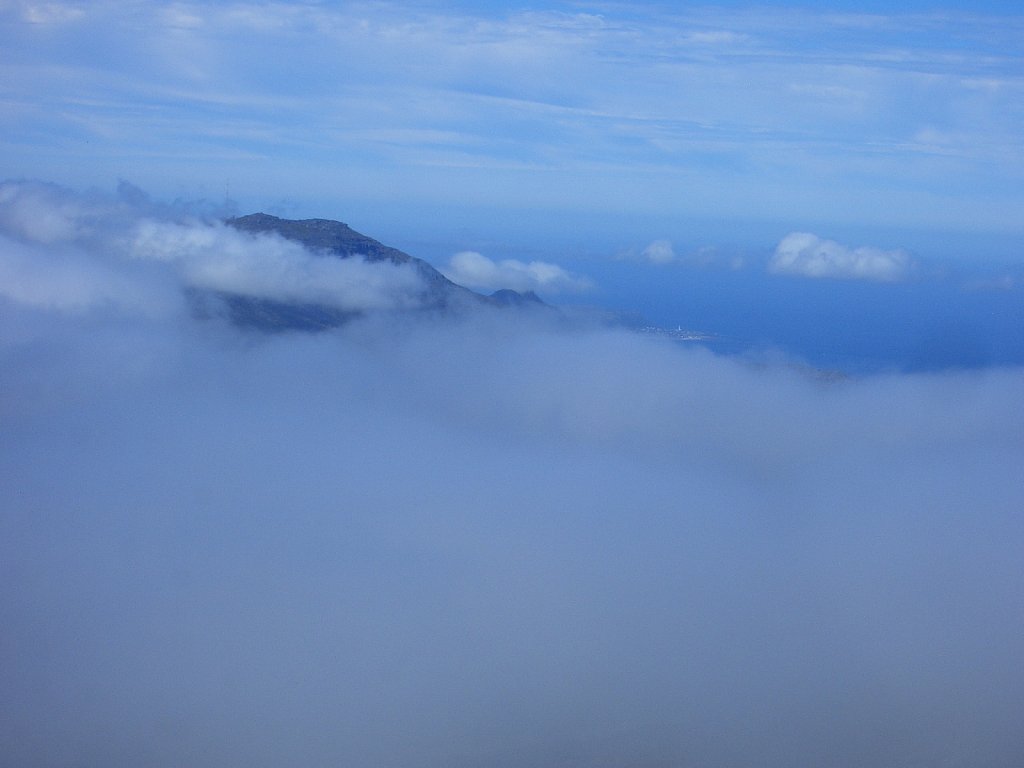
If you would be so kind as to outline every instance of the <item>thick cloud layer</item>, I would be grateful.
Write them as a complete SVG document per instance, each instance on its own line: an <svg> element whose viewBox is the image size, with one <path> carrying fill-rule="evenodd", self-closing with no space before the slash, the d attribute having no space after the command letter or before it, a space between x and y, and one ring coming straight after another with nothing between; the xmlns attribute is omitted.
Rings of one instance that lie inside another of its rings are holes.
<svg viewBox="0 0 1024 768"><path fill-rule="evenodd" d="M262 337L173 310L172 299L190 273L158 260L124 262L82 236L30 243L7 227L3 264L20 264L22 288L0 297L0 623L0 751L12 765L669 766L1017 766L1023 754L1024 672L1019 662L1024 634L1024 494L1018 476L1024 457L1024 375L1019 369L825 382L787 365L761 367L625 332L487 315L455 321L370 318L330 334ZM89 274L92 299L48 301L25 297L52 272L46 257ZM119 279L164 299L167 312L140 311Z"/></svg>

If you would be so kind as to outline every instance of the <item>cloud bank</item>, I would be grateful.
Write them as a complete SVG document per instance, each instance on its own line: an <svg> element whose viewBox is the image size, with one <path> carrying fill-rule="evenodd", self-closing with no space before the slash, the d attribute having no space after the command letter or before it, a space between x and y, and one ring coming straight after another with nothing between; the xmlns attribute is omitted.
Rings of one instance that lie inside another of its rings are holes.
<svg viewBox="0 0 1024 768"><path fill-rule="evenodd" d="M794 232L786 236L778 245L768 266L770 272L816 278L853 279L890 282L904 279L909 273L911 262L909 255L900 250L884 250L872 247L849 248L834 241L823 239L811 233Z"/></svg>
<svg viewBox="0 0 1024 768"><path fill-rule="evenodd" d="M1024 672L1019 662L1024 625L1022 488L1024 372L1016 369L937 375L879 376L827 385L785 365L761 367L624 331L488 313L458 320L370 317L322 335L244 336L215 317L201 320L182 312L139 313L126 285L173 298L188 277L187 258L137 246L142 223L171 242L181 222L119 207L115 231L75 214L48 244L4 223L4 265L21 270L21 288L0 295L0 675L0 751L12 765L199 766L247 765L510 766L819 765L888 768L910 765L1016 767L1023 752ZM88 274L88 296L69 309L69 288L47 284L53 263ZM272 243L242 238L253 261Z"/></svg>
<svg viewBox="0 0 1024 768"><path fill-rule="evenodd" d="M513 259L494 261L476 251L463 251L452 256L447 266L442 271L452 281L474 289L490 291L508 288L522 292L533 291L544 293L573 292L585 291L592 287L592 283L586 278L574 275L556 264L535 260L528 263Z"/></svg>
<svg viewBox="0 0 1024 768"><path fill-rule="evenodd" d="M350 311L415 308L425 287L414 269L408 265L324 257L280 237L239 232L217 221L158 211L141 200L133 203L100 195L82 196L56 186L29 182L4 182L0 187L0 273L0 294L14 301L79 310L110 303L156 309L156 299L143 283L162 271L169 274L161 283L165 288L172 280L182 289L193 288L274 300L318 304Z"/></svg>

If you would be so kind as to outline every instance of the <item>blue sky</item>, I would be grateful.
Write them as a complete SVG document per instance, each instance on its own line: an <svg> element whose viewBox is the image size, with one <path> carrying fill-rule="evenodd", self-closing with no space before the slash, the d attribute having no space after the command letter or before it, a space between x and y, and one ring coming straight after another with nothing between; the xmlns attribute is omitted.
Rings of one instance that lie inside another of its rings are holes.
<svg viewBox="0 0 1024 768"><path fill-rule="evenodd" d="M233 200L240 212L263 210L289 217L334 217L443 266L457 252L480 253L491 261L554 262L571 267L591 294L569 300L660 306L659 323L676 317L670 296L637 297L641 267L661 269L661 283L679 283L681 272L664 266L765 269L788 234L808 233L822 246L791 261L790 274L812 275L815 262L828 261L825 277L874 277L853 254L878 254L901 263L900 279L938 274L935 258L978 273L962 280L1020 287L1024 222L1024 15L1010 3L976 3L965 11L934 3L720 4L632 3L271 3L40 2L0 2L0 157L5 178L41 179L79 189L113 189L125 179L159 200ZM624 258L637 266L627 275L615 265Z"/></svg>
<svg viewBox="0 0 1024 768"><path fill-rule="evenodd" d="M772 221L918 227L1021 233L1024 196L1024 14L1007 14L1008 4L974 4L969 11L941 11L921 2L865 13L842 8L736 4L678 9L678 4L553 3L517 4L5 2L2 7L3 158L8 174L75 184L112 184L122 177L157 195L222 196L226 187L243 204L291 204L299 211L326 213L355 199L392 207L555 208L574 213Z"/></svg>

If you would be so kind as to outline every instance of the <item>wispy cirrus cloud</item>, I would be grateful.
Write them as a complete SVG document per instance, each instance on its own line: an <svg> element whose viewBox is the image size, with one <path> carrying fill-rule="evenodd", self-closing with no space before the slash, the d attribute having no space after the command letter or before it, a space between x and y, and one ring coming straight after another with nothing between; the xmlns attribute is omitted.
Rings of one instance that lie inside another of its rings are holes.
<svg viewBox="0 0 1024 768"><path fill-rule="evenodd" d="M56 25L69 23L82 19L86 13L86 9L78 3L55 1L16 0L10 3L5 3L8 7L12 7L19 13L21 18L28 23L42 25Z"/></svg>
<svg viewBox="0 0 1024 768"><path fill-rule="evenodd" d="M115 172L165 187L172 161L211 188L222 188L226 175L267 195L284 188L350 197L382 184L409 199L436 199L438 187L462 201L504 203L509 198L600 210L620 206L670 213L671 207L725 216L766 206L807 220L858 215L884 221L896 210L919 221L1005 222L1015 203L1013 180L1021 178L1022 84L1016 69L1023 19L1014 15L853 14L775 9L672 9L656 5L626 14L606 7L599 16L553 4L525 12L372 4L138 3L104 4L17 3L0 20L6 100L0 108L9 155L22 164L8 172L35 175L40 167L99 168L100 158L124 158ZM426 167L437 175L430 191L410 169ZM965 182L954 190L935 181L954 173ZM879 183L896 175L901 185Z"/></svg>

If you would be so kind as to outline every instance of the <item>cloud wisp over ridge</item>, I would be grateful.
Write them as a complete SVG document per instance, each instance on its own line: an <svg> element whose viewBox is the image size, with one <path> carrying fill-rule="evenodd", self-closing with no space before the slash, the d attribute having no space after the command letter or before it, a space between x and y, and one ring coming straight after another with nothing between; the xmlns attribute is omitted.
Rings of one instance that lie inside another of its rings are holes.
<svg viewBox="0 0 1024 768"><path fill-rule="evenodd" d="M1022 754L1024 587L1019 469L1024 459L1024 374L1018 369L870 377L827 384L786 365L756 366L626 331L488 313L407 321L373 316L321 334L243 335L217 318L198 319L179 309L145 313L121 296L174 297L195 278L171 256L131 260L140 224L169 248L189 248L179 220L123 204L75 214L88 201L50 191L39 198L57 213L31 237L0 212L0 265L21 275L22 288L0 294L0 488L0 617L0 751L19 766L81 762L148 767L304 764L494 766L722 764L876 766L940 763L1008 767ZM92 299L40 302L32 293L63 260L88 276ZM255 260L273 243L240 236L235 245Z"/></svg>
<svg viewBox="0 0 1024 768"><path fill-rule="evenodd" d="M369 261L359 258L325 258L276 235L244 233L213 220L134 207L127 201L95 194L85 197L56 186L30 182L4 182L0 187L0 227L7 246L0 252L0 273L8 277L0 287L0 292L13 300L82 309L108 302L140 302L143 276L163 270L174 274L182 289L200 289L256 298L302 303L314 303L346 311L414 308L424 288L421 277L408 265Z"/></svg>

